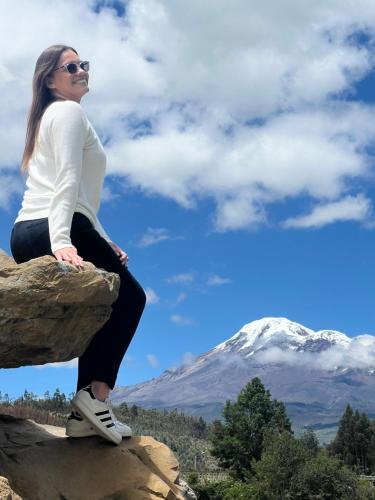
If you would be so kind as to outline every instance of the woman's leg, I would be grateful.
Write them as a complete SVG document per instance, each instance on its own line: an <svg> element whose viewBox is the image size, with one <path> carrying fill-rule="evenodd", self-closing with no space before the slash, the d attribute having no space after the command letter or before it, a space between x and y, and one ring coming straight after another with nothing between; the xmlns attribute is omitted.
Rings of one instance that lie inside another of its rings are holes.
<svg viewBox="0 0 375 500"><path fill-rule="evenodd" d="M100 235L85 216L76 212L73 217L71 232L72 243L77 249L77 253L85 260L92 262L96 267L117 273L120 277L120 289L118 297L112 306L112 312L110 318L101 329L97 332L83 355L79 357L77 391L89 384L94 380L104 382L113 390L122 359L134 335L144 308L146 300L145 292L126 267L122 265L117 255L109 244ZM36 221L26 221L16 224L12 231L11 248L13 256L18 263L43 255L53 255L50 246L48 227L48 219L40 219Z"/></svg>
<svg viewBox="0 0 375 500"><path fill-rule="evenodd" d="M83 227L79 224L74 224L73 220L71 234L72 243L77 249L77 253L85 260L92 262L96 267L104 269L109 272L116 272L120 277L120 286L118 298L112 305L112 312L110 318L105 324L95 335L83 355L79 357L77 391L89 384L94 380L104 382L113 390L122 359L135 333L146 303L146 296L144 290L126 267L122 265L118 256L112 248L91 225Z"/></svg>
<svg viewBox="0 0 375 500"><path fill-rule="evenodd" d="M17 264L25 262L31 259L46 255L53 255L51 250L48 223L48 218L43 218L34 220L17 222L14 226L11 233L10 246L13 257Z"/></svg>

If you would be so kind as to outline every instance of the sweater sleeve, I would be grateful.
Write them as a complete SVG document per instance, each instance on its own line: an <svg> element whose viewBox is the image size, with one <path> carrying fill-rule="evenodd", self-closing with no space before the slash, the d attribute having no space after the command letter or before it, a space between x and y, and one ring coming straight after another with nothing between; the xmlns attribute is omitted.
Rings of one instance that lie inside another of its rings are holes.
<svg viewBox="0 0 375 500"><path fill-rule="evenodd" d="M100 222L98 218L96 218L96 221L95 228L104 239L109 242L112 241L104 229Z"/></svg>
<svg viewBox="0 0 375 500"><path fill-rule="evenodd" d="M54 193L50 202L48 219L52 252L68 246L73 246L70 237L71 224L77 201L82 170L83 150L87 133L87 120L83 110L80 105L74 101L66 101L55 106L50 123L50 137L55 167L55 176Z"/></svg>

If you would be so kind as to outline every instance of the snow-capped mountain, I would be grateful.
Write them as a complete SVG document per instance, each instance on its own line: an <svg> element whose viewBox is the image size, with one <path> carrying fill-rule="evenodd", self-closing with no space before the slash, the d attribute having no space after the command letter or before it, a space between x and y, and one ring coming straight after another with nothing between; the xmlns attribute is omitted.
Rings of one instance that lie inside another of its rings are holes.
<svg viewBox="0 0 375 500"><path fill-rule="evenodd" d="M213 351L216 352L220 351L227 352L238 353L247 358L262 350L272 347L277 347L281 349L291 349L297 351L301 351L320 352L335 345L342 345L345 349L352 340L344 334L336 331L326 330L316 332L286 318L264 318L245 325L241 330L228 340L218 345Z"/></svg>
<svg viewBox="0 0 375 500"><path fill-rule="evenodd" d="M336 424L348 402L360 410L375 415L375 338L371 335L362 335L351 338L337 331L325 330L317 332L284 318L264 318L245 325L233 336L206 353L196 357L189 363L172 370L167 370L158 377L130 387L116 387L110 396L114 404L127 403L150 407L178 408L186 412L201 415L207 418L219 418L224 402L229 399L235 400L239 392L253 377L258 376L274 398L281 400L286 404L290 418L298 426Z"/></svg>

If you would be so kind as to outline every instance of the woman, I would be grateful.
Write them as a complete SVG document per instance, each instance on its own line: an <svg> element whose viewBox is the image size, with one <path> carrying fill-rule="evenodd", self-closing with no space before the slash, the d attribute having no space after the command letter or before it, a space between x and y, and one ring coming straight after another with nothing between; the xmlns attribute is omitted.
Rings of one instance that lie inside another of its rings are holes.
<svg viewBox="0 0 375 500"><path fill-rule="evenodd" d="M15 261L19 263L44 255L54 255L58 261L65 261L82 268L85 260L108 271L117 273L120 277L120 289L109 320L95 335L83 355L79 357L77 391L72 401L73 410L67 421L66 435L73 437L80 437L97 434L119 445L123 436L129 436L133 433L129 427L115 419L108 400L109 393L114 387L120 364L136 330L146 302L144 290L127 269L128 256L119 246L112 242L97 218L106 164L106 156L99 138L80 104L81 98L88 92L89 62L81 61L75 49L64 45L53 45L45 50L38 58L33 78L33 99L29 113L26 140L21 169L28 174L22 206L15 221L11 236L11 250Z"/></svg>

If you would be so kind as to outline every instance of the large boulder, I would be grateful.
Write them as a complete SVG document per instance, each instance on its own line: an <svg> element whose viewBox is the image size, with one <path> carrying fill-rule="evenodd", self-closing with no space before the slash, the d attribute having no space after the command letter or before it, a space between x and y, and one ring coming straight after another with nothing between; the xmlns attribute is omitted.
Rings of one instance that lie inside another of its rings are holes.
<svg viewBox="0 0 375 500"><path fill-rule="evenodd" d="M25 420L6 415L0 415L0 472L10 484L5 484L9 489L9 495L14 494L8 499L18 498L30 500L111 500L181 500L185 499L184 488L179 486L179 464L171 450L165 445L148 436L142 436L123 439L120 445L116 446L98 436L82 438L65 438L65 429L53 426L37 424L31 420Z"/></svg>
<svg viewBox="0 0 375 500"><path fill-rule="evenodd" d="M109 318L112 310L111 306L118 296L120 281L119 275L95 267L91 262L85 262L82 270L72 264L57 261L53 256L44 256L19 264L0 249L0 368L10 368L28 365L38 365L50 362L67 361L81 355L86 349L95 333L102 327Z"/></svg>

